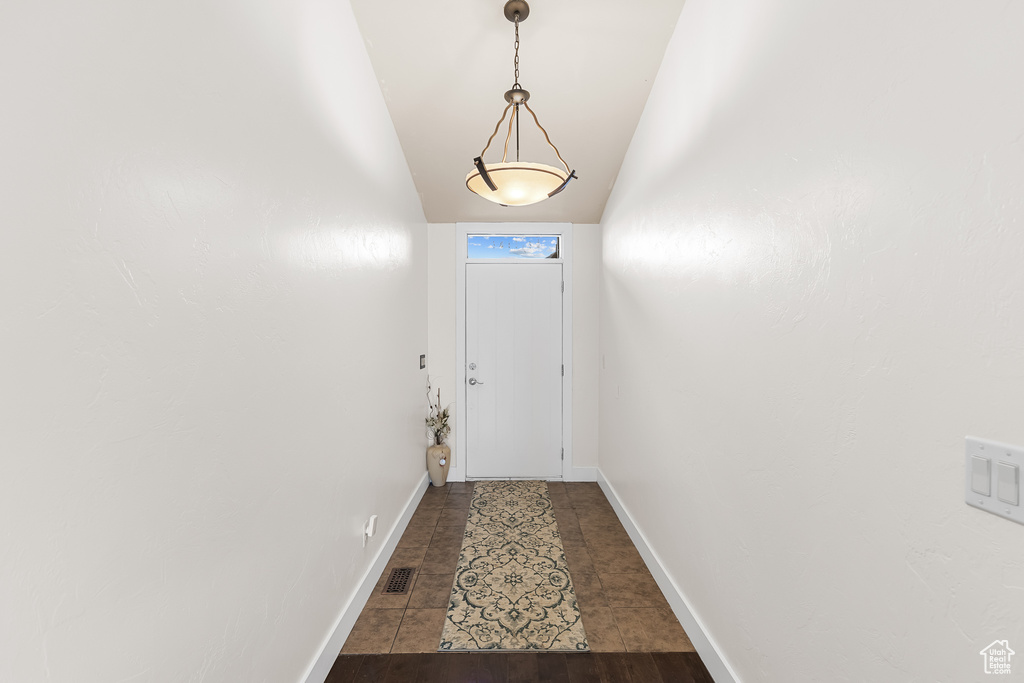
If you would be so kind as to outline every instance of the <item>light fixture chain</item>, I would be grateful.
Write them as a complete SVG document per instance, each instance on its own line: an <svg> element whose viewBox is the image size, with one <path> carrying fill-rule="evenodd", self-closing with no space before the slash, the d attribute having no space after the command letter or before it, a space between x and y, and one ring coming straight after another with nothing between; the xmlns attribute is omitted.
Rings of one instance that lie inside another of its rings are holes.
<svg viewBox="0 0 1024 683"><path fill-rule="evenodd" d="M519 56L518 54L520 41L519 38L519 13L515 12L515 41L514 46L515 50L514 65L514 87L521 87L519 83Z"/></svg>

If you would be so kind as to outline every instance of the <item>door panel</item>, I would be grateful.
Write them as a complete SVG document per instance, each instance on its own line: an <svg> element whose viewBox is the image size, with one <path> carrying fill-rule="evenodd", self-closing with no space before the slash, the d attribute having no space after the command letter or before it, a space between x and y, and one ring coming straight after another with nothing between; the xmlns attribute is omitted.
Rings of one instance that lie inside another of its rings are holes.
<svg viewBox="0 0 1024 683"><path fill-rule="evenodd" d="M561 474L562 403L562 264L466 264L466 338L467 380L474 379L480 383L467 385L467 475L474 478L558 478Z"/></svg>

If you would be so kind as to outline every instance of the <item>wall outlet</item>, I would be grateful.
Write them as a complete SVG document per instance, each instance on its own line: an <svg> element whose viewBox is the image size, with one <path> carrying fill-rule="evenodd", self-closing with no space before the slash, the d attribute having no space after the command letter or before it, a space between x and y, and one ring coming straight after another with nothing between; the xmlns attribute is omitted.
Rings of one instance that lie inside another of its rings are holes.
<svg viewBox="0 0 1024 683"><path fill-rule="evenodd" d="M362 546L365 548L369 539L375 535L377 528L377 515L372 515L364 525L362 536Z"/></svg>

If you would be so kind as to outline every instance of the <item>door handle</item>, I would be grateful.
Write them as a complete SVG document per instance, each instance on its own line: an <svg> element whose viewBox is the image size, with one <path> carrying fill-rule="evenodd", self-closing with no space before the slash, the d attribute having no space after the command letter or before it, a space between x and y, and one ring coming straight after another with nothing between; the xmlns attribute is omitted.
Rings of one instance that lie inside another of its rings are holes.
<svg viewBox="0 0 1024 683"><path fill-rule="evenodd" d="M481 385L485 383L481 381L479 381L475 378L469 378L468 383L471 385L476 385L480 384Z"/></svg>

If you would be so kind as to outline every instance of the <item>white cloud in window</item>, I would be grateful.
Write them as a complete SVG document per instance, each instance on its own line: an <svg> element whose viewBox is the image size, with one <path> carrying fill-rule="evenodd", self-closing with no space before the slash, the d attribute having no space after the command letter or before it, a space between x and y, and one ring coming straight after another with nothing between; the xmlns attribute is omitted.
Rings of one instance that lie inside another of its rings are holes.
<svg viewBox="0 0 1024 683"><path fill-rule="evenodd" d="M530 258L544 258L553 252L553 245L545 245L541 243L535 243L527 242L523 247L511 249L510 253Z"/></svg>

